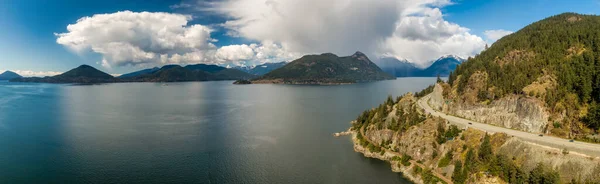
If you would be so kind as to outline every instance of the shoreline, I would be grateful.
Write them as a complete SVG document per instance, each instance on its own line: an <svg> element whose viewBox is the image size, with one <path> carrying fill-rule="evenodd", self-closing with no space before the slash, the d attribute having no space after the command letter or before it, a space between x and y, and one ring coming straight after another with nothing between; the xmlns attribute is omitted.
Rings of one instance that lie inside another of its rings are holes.
<svg viewBox="0 0 600 184"><path fill-rule="evenodd" d="M408 167L403 165L398 161L391 160L395 155L385 150L384 154L371 152L366 148L360 145L356 137L358 133L357 131L352 131L348 130L348 134L347 135L351 136L353 145L354 152L361 153L364 157L373 159L377 159L390 163L391 171L397 173L401 173L402 177L414 183L419 184L424 183L420 176L414 174L410 172L414 167L415 164L411 163Z"/></svg>

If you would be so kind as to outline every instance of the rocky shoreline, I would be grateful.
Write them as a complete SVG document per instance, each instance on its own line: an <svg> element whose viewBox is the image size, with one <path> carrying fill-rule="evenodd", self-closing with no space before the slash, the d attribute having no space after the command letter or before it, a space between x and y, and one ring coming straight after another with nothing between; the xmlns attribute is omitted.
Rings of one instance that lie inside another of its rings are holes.
<svg viewBox="0 0 600 184"><path fill-rule="evenodd" d="M410 172L413 169L414 163L409 166L404 166L398 161L391 160L396 155L386 152L385 150L384 154L371 152L366 148L360 145L359 141L358 141L357 137L358 131L348 131L350 136L352 136L353 147L355 152L362 153L364 157L378 159L390 163L392 172L401 173L403 177L413 182L419 184L424 183L420 176Z"/></svg>

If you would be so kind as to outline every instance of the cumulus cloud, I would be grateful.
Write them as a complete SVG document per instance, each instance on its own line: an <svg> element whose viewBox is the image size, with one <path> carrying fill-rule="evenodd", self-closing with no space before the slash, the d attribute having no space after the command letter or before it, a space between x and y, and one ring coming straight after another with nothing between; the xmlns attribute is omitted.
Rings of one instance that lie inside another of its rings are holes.
<svg viewBox="0 0 600 184"><path fill-rule="evenodd" d="M489 41L494 42L499 39L505 36L513 33L513 31L503 30L504 29L500 29L496 30L488 30L484 31L484 34Z"/></svg>
<svg viewBox="0 0 600 184"><path fill-rule="evenodd" d="M450 54L465 58L472 56L480 52L485 46L485 41L481 38L470 33L468 28L444 20L441 11L437 8L423 6L419 8L421 13L416 15L412 14L403 15L395 30L394 35L390 37L381 45L379 50L381 55L392 56L414 62L419 65L424 66L441 56Z"/></svg>
<svg viewBox="0 0 600 184"><path fill-rule="evenodd" d="M224 15L230 19L221 25L229 30L229 35L236 36L258 41L269 40L279 43L287 50L305 54L314 53L332 52L341 55L350 54L358 50L365 52L372 57L387 56L391 55L418 63L426 63L444 54L454 54L464 57L472 56L483 49L485 42L479 37L469 33L469 29L444 20L443 15L439 8L453 3L448 0L380 0L376 1L362 0L333 0L329 1L315 0L268 0L264 1L248 0L227 0L217 3L212 3L203 8L203 12L214 12Z"/></svg>
<svg viewBox="0 0 600 184"><path fill-rule="evenodd" d="M253 44L247 45L247 44L223 46L217 50L214 56L215 61L222 64L226 64L248 66L260 64L268 62L274 62L289 61L297 58L301 56L299 53L286 50L281 46L272 42L266 41L260 44Z"/></svg>
<svg viewBox="0 0 600 184"><path fill-rule="evenodd" d="M265 1L247 0L229 0L212 4L207 9L225 15L231 19L222 25L231 31L229 35L238 36L258 41L271 40L280 43L287 49L302 53L310 53L333 52L339 54L350 54L357 50L366 51L373 49L377 41L381 41L394 32L394 25L398 18L399 9L397 2L386 0L377 1L355 0L334 0L330 1L314 0L269 0Z"/></svg>
<svg viewBox="0 0 600 184"><path fill-rule="evenodd" d="M66 33L56 33L58 43L78 53L94 52L101 55L102 59L98 63L107 68L123 66L154 66L164 64L190 64L195 63L218 64L239 64L250 65L272 61L291 60L291 56L296 56L293 52L284 50L282 46L271 41L264 41L260 44L240 45L231 45L218 48L212 43L217 41L211 37L212 28L200 24L188 25L192 17L187 15L168 13L160 13L123 11L109 14L98 14L88 17L80 18L76 23L68 25ZM188 6L179 4L176 8L184 8Z"/></svg>
<svg viewBox="0 0 600 184"><path fill-rule="evenodd" d="M101 54L103 56L102 63L105 67L116 66L133 65L160 61L169 63L174 62L179 62L184 58L186 61L203 62L207 57L200 56L208 50L215 49L215 45L211 43L213 40L210 36L212 29L206 26L197 24L193 25L187 25L192 16L178 14L123 11L109 14L97 14L90 17L85 17L81 18L75 23L67 26L68 33L57 33L57 43L65 46L78 53L89 51Z"/></svg>

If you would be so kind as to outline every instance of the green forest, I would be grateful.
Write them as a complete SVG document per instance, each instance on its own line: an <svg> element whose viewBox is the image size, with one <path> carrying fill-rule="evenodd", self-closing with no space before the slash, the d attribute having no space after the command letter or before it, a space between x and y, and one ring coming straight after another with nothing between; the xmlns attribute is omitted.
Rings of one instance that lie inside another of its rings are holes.
<svg viewBox="0 0 600 184"><path fill-rule="evenodd" d="M569 13L564 13L534 23L510 35L505 36L479 55L469 59L457 67L455 71L450 74L448 82L452 85L457 84L459 94L467 88L469 78L477 71L483 71L487 73L486 89L495 89L493 90L481 90L477 96L481 101L498 99L510 94L516 94L537 97L544 100L547 106L554 112L562 112L566 111L569 118L561 122L556 122L557 125L570 125L572 133L583 133L582 130L576 129L575 123L582 123L596 132L600 130L600 16L584 15ZM524 94L523 89L544 74L553 75L556 79L556 88L544 94Z"/></svg>

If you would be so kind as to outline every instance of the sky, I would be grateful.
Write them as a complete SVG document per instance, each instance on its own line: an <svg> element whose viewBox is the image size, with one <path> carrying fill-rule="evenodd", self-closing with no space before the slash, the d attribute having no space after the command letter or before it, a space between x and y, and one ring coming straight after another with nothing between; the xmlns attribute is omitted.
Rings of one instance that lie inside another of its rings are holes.
<svg viewBox="0 0 600 184"><path fill-rule="evenodd" d="M111 74L122 74L141 69L170 64L184 65L201 63L225 66L248 66L269 62L291 61L304 55L330 52L342 56L361 51L374 61L385 56L407 60L421 66L445 55L456 55L464 58L478 54L486 45L529 24L553 15L568 12L587 14L598 14L600 10L600 0L484 0L277 0L105 0L101 1L59 0L0 0L0 71L11 70L25 76L47 76L59 74L83 64L90 65Z"/></svg>

